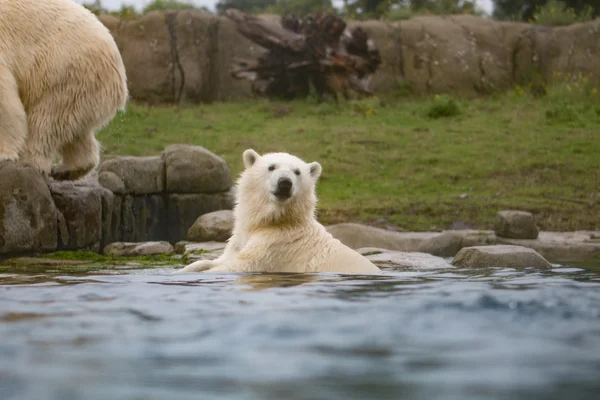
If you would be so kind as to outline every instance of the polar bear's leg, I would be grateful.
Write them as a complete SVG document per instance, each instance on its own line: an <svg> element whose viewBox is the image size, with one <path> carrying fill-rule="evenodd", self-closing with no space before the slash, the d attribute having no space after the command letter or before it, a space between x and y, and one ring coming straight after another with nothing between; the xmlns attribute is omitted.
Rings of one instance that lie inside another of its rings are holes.
<svg viewBox="0 0 600 400"><path fill-rule="evenodd" d="M0 161L11 160L16 161L19 157L19 153L24 143L27 136L27 119L23 104L21 103L17 83L12 74L0 64Z"/></svg>
<svg viewBox="0 0 600 400"><path fill-rule="evenodd" d="M61 114L61 110L52 108L51 100L46 100L36 104L28 109L27 117L28 133L25 143L19 156L21 162L29 165L47 175L50 173L51 167L58 143L60 143L60 139L56 132L57 124Z"/></svg>
<svg viewBox="0 0 600 400"><path fill-rule="evenodd" d="M63 146L60 150L62 157L62 163L53 167L51 174L54 179L59 180L76 180L85 176L97 166L99 162L99 158L100 146L93 133L91 132L83 136L74 137L74 140Z"/></svg>

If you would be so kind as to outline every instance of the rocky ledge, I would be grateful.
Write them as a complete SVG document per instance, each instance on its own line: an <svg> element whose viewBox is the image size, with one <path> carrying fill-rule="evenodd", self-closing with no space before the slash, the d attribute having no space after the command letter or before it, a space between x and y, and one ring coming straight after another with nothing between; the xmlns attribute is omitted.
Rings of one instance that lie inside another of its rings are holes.
<svg viewBox="0 0 600 400"><path fill-rule="evenodd" d="M104 161L97 174L92 174L83 180L72 182L49 182L39 173L28 167L15 162L0 162L0 254L36 253L60 250L89 250L98 252L112 242L125 242L164 241L173 243L186 239L190 227L200 215L220 210L230 210L233 206L231 175L228 166L224 160L200 146L174 145L166 148L159 157L117 157Z"/></svg>
<svg viewBox="0 0 600 400"><path fill-rule="evenodd" d="M382 248L393 251L425 253L441 257L455 257L463 248L480 246L511 245L534 250L550 262L558 263L567 262L579 262L600 261L600 231L552 232L539 232L536 239L516 239L500 236L497 232L489 230L451 230L440 232L395 232L368 226L351 223L344 223L327 227L328 231L335 237L350 247L357 249L369 247Z"/></svg>

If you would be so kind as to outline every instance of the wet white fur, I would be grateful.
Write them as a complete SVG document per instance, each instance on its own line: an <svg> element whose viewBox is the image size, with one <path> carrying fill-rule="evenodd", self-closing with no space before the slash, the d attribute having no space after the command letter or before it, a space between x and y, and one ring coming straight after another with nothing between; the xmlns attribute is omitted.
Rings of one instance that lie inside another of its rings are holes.
<svg viewBox="0 0 600 400"><path fill-rule="evenodd" d="M125 69L118 49L108 29L88 10L71 0L0 0L0 160L18 160L48 174L56 154L62 155L62 164L56 167L57 172L79 171L79 175L89 172L99 163L99 145L95 139L94 133L111 120L118 110L125 107L128 95Z"/></svg>
<svg viewBox="0 0 600 400"><path fill-rule="evenodd" d="M203 260L194 262L178 272L295 272L299 273L314 272L329 272L371 274L376 274L381 271L367 259L331 236L315 218L316 197L315 186L322 170L321 165L317 162L307 163L292 155L285 153L271 153L261 156L251 149L247 149L243 155L245 169L238 180L238 187L234 212L234 230L222 256L215 260ZM278 179L284 176L289 178L293 181L292 197L285 201L280 201L274 195ZM271 164L276 167L274 171L268 171ZM300 170L300 175L296 175L295 170Z"/></svg>

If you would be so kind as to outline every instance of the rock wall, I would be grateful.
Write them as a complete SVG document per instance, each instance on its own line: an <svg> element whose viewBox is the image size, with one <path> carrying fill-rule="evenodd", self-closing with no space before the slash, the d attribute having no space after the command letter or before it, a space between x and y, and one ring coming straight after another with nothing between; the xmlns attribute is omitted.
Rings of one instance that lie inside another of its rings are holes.
<svg viewBox="0 0 600 400"><path fill-rule="evenodd" d="M371 35L382 53L383 63L373 79L373 89L380 93L393 90L399 82L408 82L415 91L423 93L456 93L475 94L501 90L526 81L534 70L549 78L553 72L567 72L578 71L591 73L600 80L600 19L586 23L554 28L518 23L495 21L469 15L451 16L423 16L404 21L390 23L379 21L349 21L350 26L359 25ZM233 23L227 19L194 10L152 12L136 20L123 20L110 16L101 16L100 20L110 29L121 51L127 71L132 98L136 101L150 104L171 103L181 104L228 100L252 95L248 82L230 78L229 67L233 57L255 57L265 51L238 34ZM278 18L266 14L263 18Z"/></svg>
<svg viewBox="0 0 600 400"><path fill-rule="evenodd" d="M187 239L187 231L201 214L233 208L232 181L228 167L223 159L199 146L173 145L166 148L159 157L116 157L102 163L98 175L76 182L48 182L41 174L16 162L0 162L0 254L7 254L84 249L99 252L105 245L114 242L168 241L174 243Z"/></svg>

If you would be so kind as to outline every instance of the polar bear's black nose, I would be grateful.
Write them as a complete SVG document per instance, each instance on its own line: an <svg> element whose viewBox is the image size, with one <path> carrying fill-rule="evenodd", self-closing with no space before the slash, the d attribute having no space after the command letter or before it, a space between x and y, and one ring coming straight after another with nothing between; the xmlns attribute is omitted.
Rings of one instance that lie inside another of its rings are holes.
<svg viewBox="0 0 600 400"><path fill-rule="evenodd" d="M285 177L282 177L278 179L277 184L277 192L276 194L278 197L282 197L286 198L291 196L292 182L289 178Z"/></svg>
<svg viewBox="0 0 600 400"><path fill-rule="evenodd" d="M277 183L278 190L286 192L288 192L291 190L292 186L292 182L289 178L283 177L279 179Z"/></svg>

